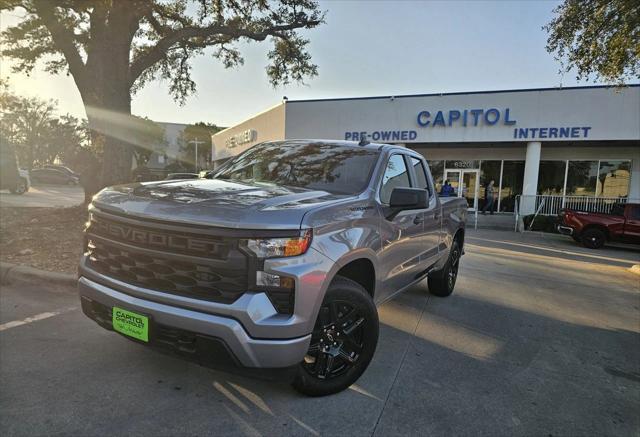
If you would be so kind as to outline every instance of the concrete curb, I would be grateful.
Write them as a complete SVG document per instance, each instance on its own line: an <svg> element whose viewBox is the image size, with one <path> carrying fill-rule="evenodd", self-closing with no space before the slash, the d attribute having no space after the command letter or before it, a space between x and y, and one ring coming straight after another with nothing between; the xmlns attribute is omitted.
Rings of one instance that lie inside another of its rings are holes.
<svg viewBox="0 0 640 437"><path fill-rule="evenodd" d="M0 284L13 284L17 282L30 283L41 283L45 282L48 285L53 285L71 287L77 286L77 275L62 273L45 271L26 266L22 266L1 262L0 265Z"/></svg>
<svg viewBox="0 0 640 437"><path fill-rule="evenodd" d="M636 264L627 270L630 272L635 274L640 275L640 264Z"/></svg>

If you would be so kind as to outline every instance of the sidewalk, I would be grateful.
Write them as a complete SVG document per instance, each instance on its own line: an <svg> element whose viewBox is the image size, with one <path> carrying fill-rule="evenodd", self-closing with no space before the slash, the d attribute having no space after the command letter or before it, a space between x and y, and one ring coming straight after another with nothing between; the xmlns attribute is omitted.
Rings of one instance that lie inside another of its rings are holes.
<svg viewBox="0 0 640 437"><path fill-rule="evenodd" d="M475 230L469 228L466 241L470 243L490 247L503 247L518 248L523 251L533 254L543 254L557 256L568 259L629 268L635 264L640 264L640 247L636 245L609 244L598 250L594 250L586 248L569 237L563 235L532 231L522 232L504 231L481 229Z"/></svg>
<svg viewBox="0 0 640 437"><path fill-rule="evenodd" d="M37 185L31 187L29 191L22 195L16 195L12 194L7 191L0 191L0 207L67 207L79 205L84 202L84 192L83 188L79 186L49 185Z"/></svg>

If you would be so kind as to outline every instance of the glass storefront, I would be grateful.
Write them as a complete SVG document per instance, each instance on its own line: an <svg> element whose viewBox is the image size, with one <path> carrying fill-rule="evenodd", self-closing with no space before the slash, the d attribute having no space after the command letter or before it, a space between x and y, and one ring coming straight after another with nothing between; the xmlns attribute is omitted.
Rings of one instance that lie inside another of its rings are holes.
<svg viewBox="0 0 640 437"><path fill-rule="evenodd" d="M524 175L525 161L503 161L502 182L500 189L500 193L499 210L502 212L514 212L515 201L516 195L522 194Z"/></svg>
<svg viewBox="0 0 640 437"><path fill-rule="evenodd" d="M434 160L429 163L438 194L440 194L445 178L453 188L453 195L466 197L470 209L483 209L485 202L485 186L494 179L495 193L499 196L494 205L496 211L513 213L516 196L522 194L523 186L525 162L516 160ZM537 193L541 195L623 197L628 196L631 173L631 160L542 160L539 169Z"/></svg>
<svg viewBox="0 0 640 437"><path fill-rule="evenodd" d="M566 195L589 196L595 196L598 174L598 161L569 161L568 165L566 189L565 193Z"/></svg>
<svg viewBox="0 0 640 437"><path fill-rule="evenodd" d="M604 161L590 160L565 160L561 161L541 161L538 179L538 194L576 196L622 197L626 197L629 192L631 161L627 160ZM566 173L566 181L564 176Z"/></svg>
<svg viewBox="0 0 640 437"><path fill-rule="evenodd" d="M442 188L444 171L444 161L433 160L428 162L430 169L434 182L435 188L437 193L440 193Z"/></svg>
<svg viewBox="0 0 640 437"><path fill-rule="evenodd" d="M478 198L478 208L483 209L486 202L486 187L493 179L494 183L494 195L497 195L499 191L500 177L502 165L502 161L498 160L481 161L480 172L480 186ZM497 210L498 203L497 198L492 209Z"/></svg>
<svg viewBox="0 0 640 437"><path fill-rule="evenodd" d="M604 197L628 197L631 173L631 162L627 160L619 160L617 161L600 161L596 190L596 195Z"/></svg>
<svg viewBox="0 0 640 437"><path fill-rule="evenodd" d="M565 181L566 161L540 161L538 179L537 194L542 195L562 195Z"/></svg>

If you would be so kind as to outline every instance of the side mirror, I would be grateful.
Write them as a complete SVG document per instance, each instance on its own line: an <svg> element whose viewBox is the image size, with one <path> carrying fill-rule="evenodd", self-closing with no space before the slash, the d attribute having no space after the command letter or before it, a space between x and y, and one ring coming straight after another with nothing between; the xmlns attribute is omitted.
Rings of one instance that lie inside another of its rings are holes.
<svg viewBox="0 0 640 437"><path fill-rule="evenodd" d="M393 211L386 218L390 220L400 212L404 210L424 209L428 207L429 198L427 190L416 188L394 188L391 194L390 201L390 209Z"/></svg>

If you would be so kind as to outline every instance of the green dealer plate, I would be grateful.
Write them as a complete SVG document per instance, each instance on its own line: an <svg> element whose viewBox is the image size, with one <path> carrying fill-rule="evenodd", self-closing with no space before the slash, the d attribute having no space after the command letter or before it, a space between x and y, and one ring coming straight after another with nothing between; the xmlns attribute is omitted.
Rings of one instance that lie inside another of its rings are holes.
<svg viewBox="0 0 640 437"><path fill-rule="evenodd" d="M131 337L145 342L149 341L148 335L149 327L149 318L145 316L117 307L113 307L112 318L113 326L114 330Z"/></svg>

